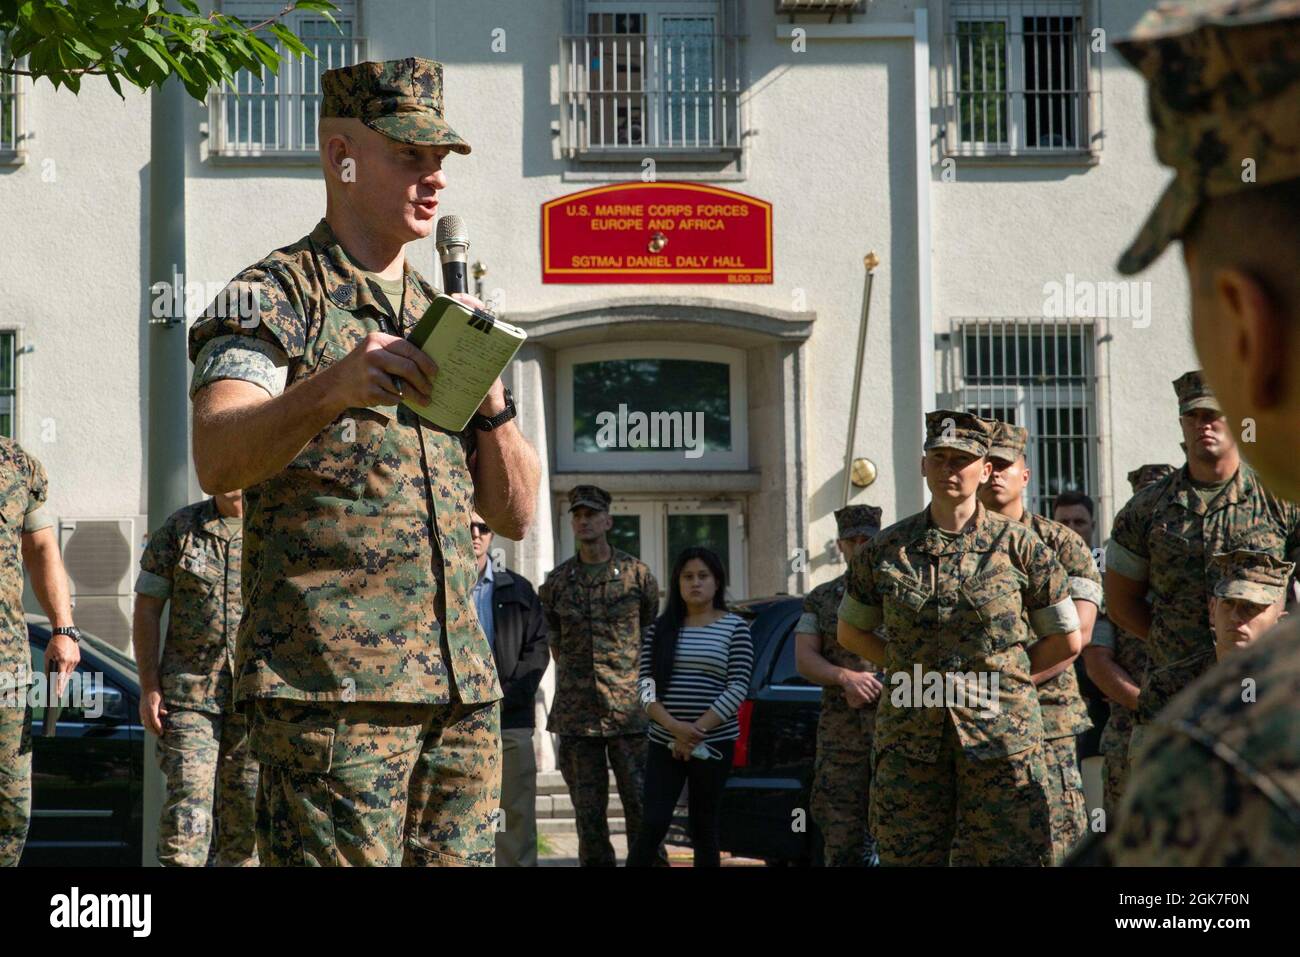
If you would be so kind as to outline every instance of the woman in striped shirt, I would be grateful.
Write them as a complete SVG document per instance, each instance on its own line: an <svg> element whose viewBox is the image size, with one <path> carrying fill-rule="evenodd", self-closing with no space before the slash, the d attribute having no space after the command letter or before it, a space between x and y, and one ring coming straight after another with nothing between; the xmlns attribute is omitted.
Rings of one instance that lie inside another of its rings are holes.
<svg viewBox="0 0 1300 957"><path fill-rule="evenodd" d="M656 850L667 833L682 786L689 782L689 815L695 867L720 865L718 830L721 798L738 735L737 711L748 692L753 663L753 648L746 620L725 609L725 571L717 555L707 548L691 547L679 554L670 580L672 585L665 611L645 632L640 654L638 684L641 701L651 721L648 732L650 741L645 773L642 824L629 853L627 866L651 866L656 860Z"/></svg>

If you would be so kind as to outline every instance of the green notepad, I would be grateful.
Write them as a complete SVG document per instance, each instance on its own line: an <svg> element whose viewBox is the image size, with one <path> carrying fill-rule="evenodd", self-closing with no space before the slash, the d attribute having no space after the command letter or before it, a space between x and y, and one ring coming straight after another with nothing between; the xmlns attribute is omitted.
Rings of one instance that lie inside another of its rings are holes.
<svg viewBox="0 0 1300 957"><path fill-rule="evenodd" d="M409 341L432 358L438 364L438 372L432 379L431 401L426 406L409 397L402 400L405 405L438 427L456 432L463 430L491 388L527 337L526 331L466 306L446 295L437 295L409 337Z"/></svg>

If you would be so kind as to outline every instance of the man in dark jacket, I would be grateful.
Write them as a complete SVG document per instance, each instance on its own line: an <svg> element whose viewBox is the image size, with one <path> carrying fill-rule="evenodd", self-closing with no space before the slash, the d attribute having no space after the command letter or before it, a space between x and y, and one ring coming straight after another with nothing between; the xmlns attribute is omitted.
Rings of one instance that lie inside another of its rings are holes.
<svg viewBox="0 0 1300 957"><path fill-rule="evenodd" d="M496 866L537 866L536 794L536 765L533 747L535 694L550 660L543 609L529 580L507 569L491 549L493 532L476 512L472 517L471 534L479 575L472 594L477 614L493 651L503 695L501 706L502 766L501 812L496 835Z"/></svg>

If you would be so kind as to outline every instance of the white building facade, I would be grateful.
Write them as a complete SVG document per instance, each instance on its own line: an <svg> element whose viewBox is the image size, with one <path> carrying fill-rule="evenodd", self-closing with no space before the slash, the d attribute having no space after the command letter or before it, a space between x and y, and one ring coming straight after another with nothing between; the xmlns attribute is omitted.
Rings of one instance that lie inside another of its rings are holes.
<svg viewBox="0 0 1300 957"><path fill-rule="evenodd" d="M1098 502L1099 540L1129 493L1123 475L1143 462L1182 462L1172 380L1194 366L1184 269L1173 251L1135 284L1122 283L1113 265L1169 176L1154 160L1143 85L1111 48L1147 6L1132 0L946 0L942 2L800 3L777 0L339 0L342 34L312 13L288 21L320 57L287 64L279 78L241 76L236 90L192 105L174 143L186 153L184 281L192 286L191 319L238 269L309 232L325 208L314 142L320 68L360 60L423 56L444 62L446 115L474 152L449 158L440 210L466 219L487 300L531 335L508 374L523 428L544 458L542 507L530 536L506 550L506 562L535 582L572 551L565 494L591 481L614 494L617 543L640 552L661 581L682 545L707 542L725 554L735 597L804 590L841 572L832 514L843 502L846 435L868 251L878 254L864 348L860 410L852 452L873 462L877 478L850 500L882 506L887 524L922 508L922 413L942 406L1010 417L1030 428L1035 510L1066 488L1084 489ZM85 628L125 641L130 589L145 527L148 369L143 350L154 295L147 286L150 97L88 82L79 96L25 80L0 87L0 426L45 463ZM772 206L771 283L542 282L542 205L580 190L653 179L729 189ZM684 396L709 413L705 454L606 448L593 433L599 412L683 409ZM432 283L440 278L431 239L408 247L408 256ZM248 20L284 4L231 0L222 7Z"/></svg>

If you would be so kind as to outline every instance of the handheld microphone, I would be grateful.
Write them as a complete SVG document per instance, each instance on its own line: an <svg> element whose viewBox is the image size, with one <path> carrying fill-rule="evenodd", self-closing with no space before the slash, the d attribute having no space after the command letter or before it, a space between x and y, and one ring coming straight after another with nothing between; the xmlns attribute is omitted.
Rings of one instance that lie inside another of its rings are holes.
<svg viewBox="0 0 1300 957"><path fill-rule="evenodd" d="M455 293L469 293L466 275L467 252L469 247L468 231L461 217L454 215L444 215L439 220L436 228L435 243L441 261L443 277L443 292L448 295Z"/></svg>

